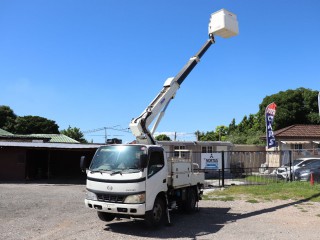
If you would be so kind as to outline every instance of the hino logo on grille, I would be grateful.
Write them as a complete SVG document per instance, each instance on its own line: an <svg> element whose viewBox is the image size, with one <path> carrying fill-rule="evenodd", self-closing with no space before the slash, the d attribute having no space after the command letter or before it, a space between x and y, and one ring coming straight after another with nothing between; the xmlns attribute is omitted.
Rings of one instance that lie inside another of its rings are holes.
<svg viewBox="0 0 320 240"><path fill-rule="evenodd" d="M107 186L107 190L111 191L112 189L113 191L113 187L111 186Z"/></svg>

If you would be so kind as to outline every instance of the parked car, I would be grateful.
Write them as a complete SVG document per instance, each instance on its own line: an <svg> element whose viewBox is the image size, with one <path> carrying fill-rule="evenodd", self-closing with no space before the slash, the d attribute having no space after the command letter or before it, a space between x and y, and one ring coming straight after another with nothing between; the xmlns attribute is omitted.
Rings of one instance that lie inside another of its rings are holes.
<svg viewBox="0 0 320 240"><path fill-rule="evenodd" d="M295 180L306 181L310 181L311 177L311 173L313 176L314 181L319 181L320 179L320 159L317 159L296 170L295 173Z"/></svg>
<svg viewBox="0 0 320 240"><path fill-rule="evenodd" d="M320 160L320 158L312 157L306 157L304 158L298 158L292 161L291 172L294 179L294 177L296 170L306 165L311 162L316 160ZM290 167L289 163L288 163L284 165L278 168L277 167L276 173L278 178L284 179L288 180L290 177Z"/></svg>

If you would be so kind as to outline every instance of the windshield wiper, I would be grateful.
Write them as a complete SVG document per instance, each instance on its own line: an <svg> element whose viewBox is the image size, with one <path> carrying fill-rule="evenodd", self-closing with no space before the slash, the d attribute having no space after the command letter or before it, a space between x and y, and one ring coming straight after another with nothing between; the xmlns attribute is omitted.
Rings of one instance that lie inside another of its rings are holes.
<svg viewBox="0 0 320 240"><path fill-rule="evenodd" d="M96 169L98 170L91 170L90 173L97 173L98 172L102 174L102 170Z"/></svg>
<svg viewBox="0 0 320 240"><path fill-rule="evenodd" d="M122 175L122 170L117 170L119 171L114 171L109 175L113 175L118 174Z"/></svg>
<svg viewBox="0 0 320 240"><path fill-rule="evenodd" d="M95 170L91 170L90 173L94 173L98 172L102 174L102 173L106 171L111 171L107 169L97 169Z"/></svg>

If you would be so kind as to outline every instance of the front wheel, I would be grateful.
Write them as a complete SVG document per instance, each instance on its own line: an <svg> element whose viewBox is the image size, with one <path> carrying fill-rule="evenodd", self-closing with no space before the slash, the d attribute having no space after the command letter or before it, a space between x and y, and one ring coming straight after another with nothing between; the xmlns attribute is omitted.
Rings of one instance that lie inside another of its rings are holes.
<svg viewBox="0 0 320 240"><path fill-rule="evenodd" d="M164 200L158 197L156 199L152 210L147 212L145 218L146 221L149 226L156 227L161 226L159 225L163 224L166 211Z"/></svg>
<svg viewBox="0 0 320 240"><path fill-rule="evenodd" d="M97 214L100 220L107 222L108 222L112 221L115 217L114 215L109 213L103 212L98 211Z"/></svg>

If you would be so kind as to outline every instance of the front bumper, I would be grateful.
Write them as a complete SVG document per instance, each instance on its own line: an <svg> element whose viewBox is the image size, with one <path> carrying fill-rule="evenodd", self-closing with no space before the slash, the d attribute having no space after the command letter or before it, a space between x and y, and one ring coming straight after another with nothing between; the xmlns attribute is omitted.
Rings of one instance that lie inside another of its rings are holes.
<svg viewBox="0 0 320 240"><path fill-rule="evenodd" d="M85 199L85 203L86 207L98 210L99 211L105 212L118 215L118 214L122 215L135 216L140 216L145 215L145 204L125 204L113 203L98 201Z"/></svg>

